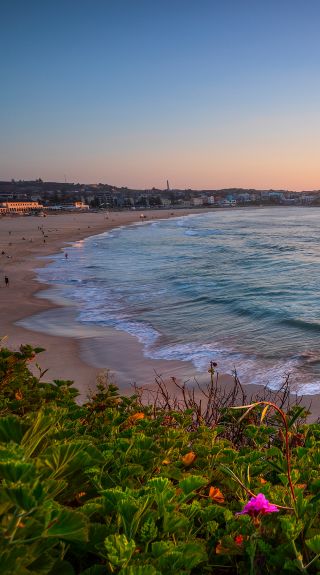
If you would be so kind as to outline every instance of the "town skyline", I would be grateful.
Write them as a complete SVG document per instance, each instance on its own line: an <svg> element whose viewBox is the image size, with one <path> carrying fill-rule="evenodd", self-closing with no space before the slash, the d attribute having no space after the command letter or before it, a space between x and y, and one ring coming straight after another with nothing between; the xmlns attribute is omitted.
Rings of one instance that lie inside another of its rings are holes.
<svg viewBox="0 0 320 575"><path fill-rule="evenodd" d="M298 206L320 206L320 190L297 192L285 190L261 190L237 188L203 190L170 188L167 180L167 187L163 189L156 188L142 189L123 187L118 187L108 184L89 184L65 182L47 182L39 178L33 181L13 180L9 182L0 181L0 207L3 211L14 210L20 206L27 211L37 207L31 202L40 202L39 209L46 208L52 210L71 209L75 206L81 209L129 209L210 207L260 206L267 205Z"/></svg>

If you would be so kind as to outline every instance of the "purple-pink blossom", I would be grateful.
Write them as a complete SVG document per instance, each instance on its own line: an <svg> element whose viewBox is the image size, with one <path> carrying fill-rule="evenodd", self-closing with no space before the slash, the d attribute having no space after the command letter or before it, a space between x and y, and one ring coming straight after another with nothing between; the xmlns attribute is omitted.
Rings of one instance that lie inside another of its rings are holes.
<svg viewBox="0 0 320 575"><path fill-rule="evenodd" d="M239 515L247 514L251 516L256 516L260 514L266 514L280 511L276 505L270 503L262 493L260 493L256 496L252 497L244 507L242 511L236 514Z"/></svg>

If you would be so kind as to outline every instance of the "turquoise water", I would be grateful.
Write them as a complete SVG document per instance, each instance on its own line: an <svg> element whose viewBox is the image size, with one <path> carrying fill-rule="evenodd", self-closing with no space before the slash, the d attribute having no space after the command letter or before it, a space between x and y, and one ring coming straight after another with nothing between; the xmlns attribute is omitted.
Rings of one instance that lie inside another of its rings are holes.
<svg viewBox="0 0 320 575"><path fill-rule="evenodd" d="M266 384L276 390L286 373L290 373L293 388L312 395L320 390L320 208L253 208L238 210L222 210L179 218L144 223L122 228L74 244L67 250L70 258L66 261L62 253L55 256L52 263L39 271L40 281L58 285L62 295L78 305L78 322L110 326L133 334L143 343L145 355L153 358L191 360L199 371L206 370L210 360L216 361L221 372L231 372L235 366L243 383Z"/></svg>

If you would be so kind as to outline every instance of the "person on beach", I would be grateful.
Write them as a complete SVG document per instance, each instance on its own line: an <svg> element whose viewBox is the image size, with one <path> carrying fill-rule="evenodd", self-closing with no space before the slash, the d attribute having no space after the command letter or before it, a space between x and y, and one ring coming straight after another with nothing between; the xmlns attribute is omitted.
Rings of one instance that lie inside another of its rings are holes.
<svg viewBox="0 0 320 575"><path fill-rule="evenodd" d="M67 261L68 257L68 253L65 253L65 258Z"/></svg>
<svg viewBox="0 0 320 575"><path fill-rule="evenodd" d="M9 279L6 275L4 279L5 283L5 286L8 287L9 283Z"/></svg>

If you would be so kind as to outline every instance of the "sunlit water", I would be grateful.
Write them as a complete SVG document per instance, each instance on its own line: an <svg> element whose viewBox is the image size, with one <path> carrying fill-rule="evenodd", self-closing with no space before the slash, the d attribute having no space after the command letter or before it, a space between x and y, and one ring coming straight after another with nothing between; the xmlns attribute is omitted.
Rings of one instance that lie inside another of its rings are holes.
<svg viewBox="0 0 320 575"><path fill-rule="evenodd" d="M243 383L267 384L274 389L278 387L286 373L290 372L293 387L301 392L311 394L320 392L320 208L260 208L237 210L224 210L124 227L77 243L68 249L68 260L61 254L55 256L52 263L39 271L40 281L58 285L62 295L78 303L78 322L111 326L134 335L143 343L145 356L154 358L191 360L199 371L206 369L210 360L216 361L221 372L231 372L235 366Z"/></svg>

